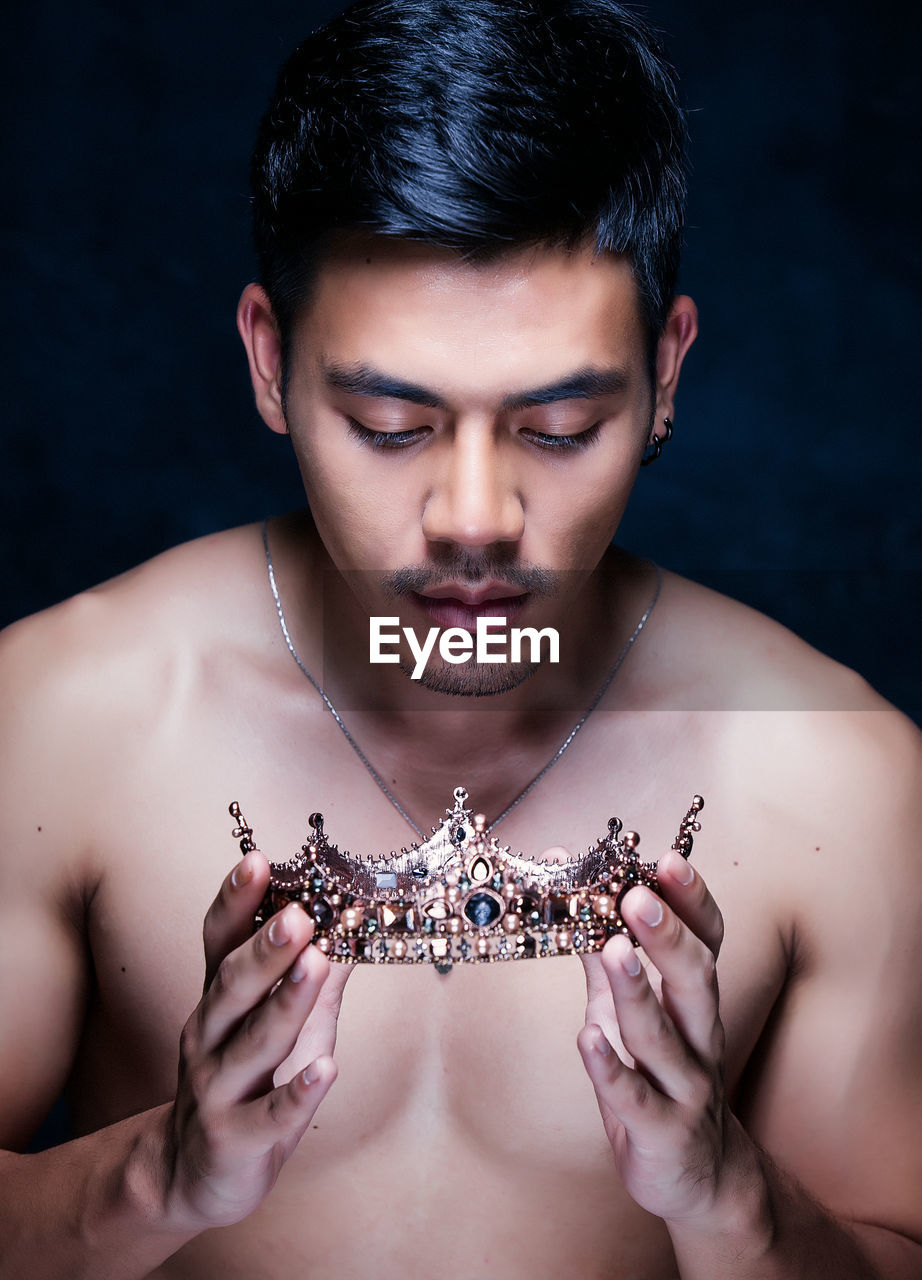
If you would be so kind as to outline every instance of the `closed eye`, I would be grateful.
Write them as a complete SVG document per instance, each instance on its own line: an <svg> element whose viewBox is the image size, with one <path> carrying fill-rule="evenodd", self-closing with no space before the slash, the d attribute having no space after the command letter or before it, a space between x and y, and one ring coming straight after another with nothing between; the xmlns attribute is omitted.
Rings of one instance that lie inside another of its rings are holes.
<svg viewBox="0 0 922 1280"><path fill-rule="evenodd" d="M598 422L578 433L557 435L526 429L521 430L522 436L537 447L545 450L554 451L580 450L588 448L598 440L600 434L602 423Z"/></svg>
<svg viewBox="0 0 922 1280"><path fill-rule="evenodd" d="M366 427L353 418L347 418L350 436L363 445L376 450L405 448L422 440L430 430L426 427L415 428L392 432L377 431Z"/></svg>

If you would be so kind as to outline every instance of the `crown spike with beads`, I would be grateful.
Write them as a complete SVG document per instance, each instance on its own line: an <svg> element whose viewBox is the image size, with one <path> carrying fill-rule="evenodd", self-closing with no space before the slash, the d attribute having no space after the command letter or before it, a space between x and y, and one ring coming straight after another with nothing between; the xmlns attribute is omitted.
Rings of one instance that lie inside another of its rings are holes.
<svg viewBox="0 0 922 1280"><path fill-rule="evenodd" d="M254 930L290 902L298 902L315 922L314 942L331 960L344 963L433 964L444 974L456 963L491 962L600 951L609 937L621 932L638 945L619 913L622 896L639 883L658 893L656 864L641 861L637 851L641 837L634 831L623 832L620 819L610 818L607 834L581 857L564 863L528 859L487 834L484 814L472 814L464 787L454 790L454 803L428 840L376 858L354 858L328 841L321 812L309 815L310 838L290 861L270 864L270 884L254 919ZM689 857L704 800L696 794L671 847ZM258 848L236 801L228 809L236 824L232 834L245 854Z"/></svg>

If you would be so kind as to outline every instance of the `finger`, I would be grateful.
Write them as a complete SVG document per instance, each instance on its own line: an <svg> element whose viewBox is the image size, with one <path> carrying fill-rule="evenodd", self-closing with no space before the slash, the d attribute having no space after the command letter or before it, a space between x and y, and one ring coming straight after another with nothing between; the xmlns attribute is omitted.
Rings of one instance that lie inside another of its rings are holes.
<svg viewBox="0 0 922 1280"><path fill-rule="evenodd" d="M274 1145L281 1140L295 1143L302 1137L322 1101L338 1074L336 1063L331 1057L324 1055L317 1058L289 1082L274 1089L266 1095L248 1104L237 1113L248 1134Z"/></svg>
<svg viewBox="0 0 922 1280"><path fill-rule="evenodd" d="M673 1106L643 1075L627 1066L613 1049L599 1026L590 1023L583 1027L578 1034L577 1043L583 1062L594 1088L603 1122L610 1139L617 1124L623 1125L628 1133L636 1133L646 1125L661 1126L670 1116Z"/></svg>
<svg viewBox="0 0 922 1280"><path fill-rule="evenodd" d="M600 1001L606 1001L610 996L610 984L601 962L601 952L588 953L583 951L579 956L583 965L586 982L587 998L587 1004L593 1005Z"/></svg>
<svg viewBox="0 0 922 1280"><path fill-rule="evenodd" d="M671 1019L664 1010L651 987L636 950L625 936L619 935L609 940L602 953L603 969L611 988L621 1040L634 1065L660 1092L682 1103L693 1101L692 1082L697 1080L700 1070Z"/></svg>
<svg viewBox="0 0 922 1280"><path fill-rule="evenodd" d="M671 849L657 864L657 879L662 896L687 925L709 948L716 957L719 953L724 935L723 917L703 878L693 865L677 851Z"/></svg>
<svg viewBox="0 0 922 1280"><path fill-rule="evenodd" d="M332 1055L335 1051L343 988L357 966L344 963L330 962L328 975L321 988L313 1009L305 1022L290 1054L278 1066L273 1075L272 1084L281 1084L290 1080L297 1071L303 1068L305 1062L321 1055Z"/></svg>
<svg viewBox="0 0 922 1280"><path fill-rule="evenodd" d="M713 1062L722 1052L722 1030L718 1014L718 997L715 954L662 899L645 887L638 886L625 895L622 905L622 916L662 977L662 1003L678 1030L700 1059Z"/></svg>
<svg viewBox="0 0 922 1280"><path fill-rule="evenodd" d="M254 916L266 892L270 874L268 861L261 852L255 850L246 854L229 873L205 916L203 932L206 964L205 989L209 986L219 965L226 955L244 943L252 934Z"/></svg>
<svg viewBox="0 0 922 1280"><path fill-rule="evenodd" d="M220 1048L218 1067L212 1079L211 1100L215 1106L224 1107L264 1095L271 1089L274 1071L292 1051L305 1024L314 1009L330 969L328 959L314 947L308 946L297 955L288 972L264 1001L248 1014Z"/></svg>
<svg viewBox="0 0 922 1280"><path fill-rule="evenodd" d="M212 1052L256 1005L260 1004L292 965L296 957L307 945L313 933L314 923L296 902L274 915L257 933L223 959L216 971L212 983L199 1004L197 1013L199 1049L203 1052Z"/></svg>
<svg viewBox="0 0 922 1280"><path fill-rule="evenodd" d="M587 992L586 1023L594 1023L603 1028L603 1034L625 1060L628 1056L620 1036L610 982L602 964L602 951L593 953L581 953L580 958L585 972Z"/></svg>
<svg viewBox="0 0 922 1280"><path fill-rule="evenodd" d="M335 1043L337 1023L340 1012L345 984L356 969L355 965L340 963L329 963L327 976L321 988L316 1004L316 1013L315 1017L321 1037L317 1042L322 1053L332 1053Z"/></svg>

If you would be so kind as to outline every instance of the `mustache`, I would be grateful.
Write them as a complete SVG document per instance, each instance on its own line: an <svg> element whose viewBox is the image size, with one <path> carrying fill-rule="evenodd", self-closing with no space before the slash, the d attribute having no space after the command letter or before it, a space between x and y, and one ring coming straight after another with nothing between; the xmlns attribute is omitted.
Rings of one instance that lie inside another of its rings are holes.
<svg viewBox="0 0 922 1280"><path fill-rule="evenodd" d="M384 575L380 581L381 587L388 597L404 597L414 593L419 594L450 582L475 587L486 580L508 583L517 592L525 592L538 597L550 597L558 593L561 576L559 572L521 563L510 564L490 555L477 555L460 550L455 555L435 566L419 565L402 568Z"/></svg>

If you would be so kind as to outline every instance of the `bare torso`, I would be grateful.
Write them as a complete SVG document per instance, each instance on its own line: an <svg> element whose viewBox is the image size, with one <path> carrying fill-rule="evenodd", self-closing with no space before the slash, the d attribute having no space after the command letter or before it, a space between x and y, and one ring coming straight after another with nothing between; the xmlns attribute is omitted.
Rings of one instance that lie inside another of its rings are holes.
<svg viewBox="0 0 922 1280"><path fill-rule="evenodd" d="M63 713L61 735L47 750L48 777L30 793L16 829L28 883L87 934L86 1023L71 1030L77 1053L70 1088L77 1127L87 1132L173 1097L180 1029L202 993L201 918L236 855L226 806L239 799L269 858L287 858L303 842L306 814L321 806L339 843L356 850L383 851L407 843L410 832L373 782L282 645L265 581L258 530L250 527L178 550L71 607L76 634L104 637L67 697L99 711L101 728ZM677 1274L663 1223L637 1208L619 1185L591 1086L574 1044L585 1014L585 979L578 959L557 960L461 967L442 977L432 969L358 968L346 986L337 1047L339 1079L263 1207L238 1226L205 1233L158 1268L156 1276L433 1276L664 1278ZM693 858L725 915L726 938L719 965L731 1100L758 1127L760 1093L806 1046L804 1021L793 1016L811 966L793 964L799 955L822 950L822 923L805 921L805 894L822 883L830 856L851 856L829 794L807 805L817 741L834 741L843 711L799 711L766 680L765 709L735 709L727 663L694 641L709 626L728 654L753 643L779 647L797 682L830 683L830 699L860 695L805 646L749 612L671 577L614 710L604 702L559 764L500 828L505 841L532 854L557 843L582 850L614 813L640 831L648 859L664 853L694 792L708 800ZM427 821L437 821L456 784L511 798L533 774L514 761L507 782L475 758L460 776L447 776ZM54 1090L53 1068L37 1094Z"/></svg>

